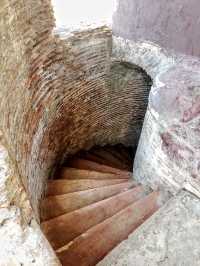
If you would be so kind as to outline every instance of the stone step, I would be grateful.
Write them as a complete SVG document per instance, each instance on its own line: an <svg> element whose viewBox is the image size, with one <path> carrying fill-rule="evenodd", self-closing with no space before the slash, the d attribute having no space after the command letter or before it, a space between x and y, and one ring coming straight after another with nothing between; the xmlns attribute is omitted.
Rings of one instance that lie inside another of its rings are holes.
<svg viewBox="0 0 200 266"><path fill-rule="evenodd" d="M104 150L109 152L119 160L124 162L127 165L128 169L126 170L130 171L131 170L132 172L133 159L129 154L129 152L127 148L122 148L115 146L106 146L105 145Z"/></svg>
<svg viewBox="0 0 200 266"><path fill-rule="evenodd" d="M122 183L127 181L124 179L111 179L95 180L87 179L75 180L59 179L57 180L52 180L48 182L47 196L61 195L64 194L80 191L82 191L90 189L112 185Z"/></svg>
<svg viewBox="0 0 200 266"><path fill-rule="evenodd" d="M108 198L119 193L123 191L131 188L135 186L135 183L131 180L132 181L127 181L122 183L105 187L98 188L82 191L70 193L62 195L52 196L46 197L41 203L41 217L42 221L44 221L58 216L75 210L91 204L98 201Z"/></svg>
<svg viewBox="0 0 200 266"><path fill-rule="evenodd" d="M159 206L158 201L159 192L152 192L151 194L140 200L130 205L126 208L99 224L93 227L83 234L75 239L67 245L57 250L57 254L62 264L68 266L86 266L90 265L91 266L95 265L109 252L122 241L127 238L130 233L132 232L140 225L151 215L157 210Z"/></svg>
<svg viewBox="0 0 200 266"><path fill-rule="evenodd" d="M65 245L81 234L88 230L90 228L100 223L106 219L112 216L140 198L144 197L145 193L144 189L140 186L134 188L93 204L75 211L63 215L42 223L42 228L49 241L54 249L57 249Z"/></svg>
<svg viewBox="0 0 200 266"><path fill-rule="evenodd" d="M129 178L126 172L125 175L114 174L112 173L106 173L97 171L81 169L67 167L63 167L58 174L59 179L60 178L69 179L106 179L128 179ZM123 174L124 174L124 172L122 173Z"/></svg>
<svg viewBox="0 0 200 266"><path fill-rule="evenodd" d="M103 147L95 147L88 151L81 152L79 155L79 158L84 159L95 162L101 164L107 165L113 167L117 167L118 169L127 170L127 171L132 170L132 167L133 161L129 155L127 153L129 152L126 150L127 151L123 150L122 153L120 149L113 146L105 146ZM111 161L108 160L106 160L110 158L107 158L101 155L103 154L98 154L99 150L101 152L105 152L105 154L111 157ZM117 162L117 164L113 164L112 160L118 161Z"/></svg>
<svg viewBox="0 0 200 266"><path fill-rule="evenodd" d="M103 158L99 157L95 155L91 152L85 152L85 153L80 155L80 158L83 159L95 162L100 164L107 165L108 165L106 160Z"/></svg>
<svg viewBox="0 0 200 266"><path fill-rule="evenodd" d="M130 152L129 152L127 147L125 147L122 145L119 144L114 146L105 148L108 149L112 152L115 152L113 153L117 155L115 156L119 156L122 160L126 159L125 160L132 163L133 158L131 157Z"/></svg>
<svg viewBox="0 0 200 266"><path fill-rule="evenodd" d="M200 199L193 194L185 190L183 190L175 195L171 195L163 191L160 198L161 206L154 216L149 219L140 227L136 231L129 235L128 239L122 242L106 256L103 260L98 263L98 266L110 266L117 265L115 266L134 265L148 265L152 266L156 265L169 266L175 265L180 266L186 265L187 266L200 266L200 260Z"/></svg>
<svg viewBox="0 0 200 266"><path fill-rule="evenodd" d="M127 166L125 162L125 160L121 160L119 159L109 151L102 148L98 148L100 149L96 149L90 152L96 156L105 160L105 164L114 168L117 168L123 170L127 170Z"/></svg>
<svg viewBox="0 0 200 266"><path fill-rule="evenodd" d="M116 174L122 176L126 176L127 178L131 178L132 176L132 172L122 170L105 165L100 164L92 161L89 161L84 159L76 158L75 158L68 161L68 166L73 167L71 168L76 168L80 169L91 170L106 173L111 173Z"/></svg>

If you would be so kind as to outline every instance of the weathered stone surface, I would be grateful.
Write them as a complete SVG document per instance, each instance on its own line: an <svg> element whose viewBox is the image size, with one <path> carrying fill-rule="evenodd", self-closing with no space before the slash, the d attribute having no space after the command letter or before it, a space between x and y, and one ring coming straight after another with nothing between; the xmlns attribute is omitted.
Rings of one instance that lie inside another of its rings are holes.
<svg viewBox="0 0 200 266"><path fill-rule="evenodd" d="M42 266L46 265L51 266L56 266L60 264L49 244L45 238L34 218L34 215L27 200L25 191L17 177L12 170L12 165L10 165L7 150L0 144L0 265L5 266L35 265Z"/></svg>
<svg viewBox="0 0 200 266"><path fill-rule="evenodd" d="M60 264L49 244L40 230L39 226L37 225L35 221L32 221L31 225L24 227L21 224L21 219L20 210L13 206L8 209L4 208L0 208L0 226L1 224L0 233L0 264L7 266L14 265L12 266L29 265L33 265L42 266L46 265L51 266L56 266L60 265Z"/></svg>
<svg viewBox="0 0 200 266"><path fill-rule="evenodd" d="M131 266L135 265L140 266L178 266L189 265L196 266L200 265L200 250L199 246L200 232L200 225L199 221L200 217L200 200L188 192L181 191L181 193L172 199L131 235L127 240L123 242L98 264L98 266Z"/></svg>
<svg viewBox="0 0 200 266"><path fill-rule="evenodd" d="M113 47L112 53L114 58L116 57L119 60L123 62L127 62L138 66L148 73L155 83L155 78L162 72L166 71L174 65L176 61L176 56L170 51L168 51L155 44L150 42L132 41L127 40L122 38L113 36L113 43L112 47Z"/></svg>
<svg viewBox="0 0 200 266"><path fill-rule="evenodd" d="M200 60L197 58L189 57L179 54L174 54L150 43L143 43L124 40L120 38L114 38L113 43L113 54L122 60L139 66L146 70L153 80L153 85L149 97L149 102L137 151L134 164L134 176L138 181L149 185L153 188L162 187L168 188L171 192L175 192L184 187L196 194L200 197L200 185L199 166L200 162L199 151L200 147L199 142L199 126L200 122L199 109L199 93L200 81L199 77L200 69Z"/></svg>
<svg viewBox="0 0 200 266"><path fill-rule="evenodd" d="M200 160L199 151L200 147L199 138L199 127L200 123L199 108L199 97L200 80L199 76L200 70L200 61L192 58L186 60L185 58L177 57L175 63L172 67L165 71L158 72L154 80L154 84L149 97L149 103L138 148L135 159L134 168L134 172L137 179L142 182L148 183L154 188L158 186L168 187L171 192L175 192L181 188L185 188L200 196L200 181L199 168Z"/></svg>

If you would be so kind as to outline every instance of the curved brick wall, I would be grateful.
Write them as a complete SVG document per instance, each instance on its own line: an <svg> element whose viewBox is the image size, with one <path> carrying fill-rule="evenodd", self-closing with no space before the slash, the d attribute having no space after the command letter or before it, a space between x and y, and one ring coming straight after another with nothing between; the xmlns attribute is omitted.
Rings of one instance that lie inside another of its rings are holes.
<svg viewBox="0 0 200 266"><path fill-rule="evenodd" d="M175 0L171 1L161 0L118 0L118 7L113 19L113 30L115 35L132 40L141 40L154 42L166 48L176 50L176 51L190 55L200 56L200 47L199 45L200 33L199 29L200 25L199 15L200 9L200 4L199 0Z"/></svg>
<svg viewBox="0 0 200 266"><path fill-rule="evenodd" d="M54 24L51 7L49 1L39 1L36 5L27 0L25 7L23 1L10 2L6 0L1 8L0 29L4 42L1 42L0 53L0 63L2 71L0 75L0 84L3 84L1 91L0 112L0 125L3 135L2 139L7 146L15 168L24 185L36 213L39 200L44 192L46 181L55 166L63 159L83 148L87 149L96 144L103 145L109 143L116 143L120 142L126 145L136 145L139 136L146 107L151 80L143 70L135 66L117 63L118 59L112 57L112 33L107 27L87 28L74 32L61 29L53 30Z"/></svg>
<svg viewBox="0 0 200 266"><path fill-rule="evenodd" d="M46 79L48 75L40 64L47 63L53 49L53 45L46 46L50 43L50 34L54 25L54 22L49 0L39 1L37 5L32 1L2 1L0 9L0 30L1 34L0 49L0 66L1 70L0 79L1 88L0 95L0 120L2 135L2 140L8 149L14 166L16 175L18 174L23 180L24 185L28 188L31 173L34 169L35 165L32 164L30 168L27 164L30 160L30 157L37 157L32 150L32 142L37 130L38 125L43 112L38 101L34 101L38 96L38 88L36 84L36 80L42 86L41 81ZM43 86L43 91L46 89ZM38 72L36 75L36 69Z"/></svg>

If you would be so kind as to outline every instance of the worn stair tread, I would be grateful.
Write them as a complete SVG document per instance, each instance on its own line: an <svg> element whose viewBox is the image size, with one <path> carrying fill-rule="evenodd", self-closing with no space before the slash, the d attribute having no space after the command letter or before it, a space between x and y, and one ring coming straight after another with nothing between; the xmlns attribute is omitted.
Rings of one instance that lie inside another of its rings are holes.
<svg viewBox="0 0 200 266"><path fill-rule="evenodd" d="M125 190L135 186L137 184L131 180L132 181L127 181L119 184L113 185L107 186L109 187L104 187L92 189L76 192L55 196L50 196L41 201L41 217L42 221L44 221L72 211L76 210L93 203L115 195Z"/></svg>
<svg viewBox="0 0 200 266"><path fill-rule="evenodd" d="M110 154L111 160L113 160L113 156L115 161L116 159L118 164L113 167L118 166L119 164L119 169L131 170L132 168L132 160L128 154L127 156L128 151L126 151L126 155L123 151L123 155L116 147L110 146L106 146L102 147L95 147L88 151L81 152L79 155L79 156L81 159L85 159L91 161L110 166L113 166L112 161L111 161L110 163L107 157L104 158L103 153L101 152L106 152L106 156L107 156L108 152ZM100 155L99 153L100 150Z"/></svg>
<svg viewBox="0 0 200 266"><path fill-rule="evenodd" d="M48 182L47 196L60 195L74 192L86 190L95 188L107 186L122 183L127 181L124 179L106 179L100 180L82 179L78 180L56 179L58 180L53 180Z"/></svg>
<svg viewBox="0 0 200 266"><path fill-rule="evenodd" d="M145 192L141 185L134 188L111 197L90 205L82 208L78 210L62 215L48 221L42 223L41 227L47 238L55 250L65 245L81 234L86 231L93 226L94 226L111 216L112 216L121 210L144 196Z"/></svg>
<svg viewBox="0 0 200 266"><path fill-rule="evenodd" d="M121 158L125 158L128 160L126 161L131 161L132 163L133 158L131 154L130 153L129 148L125 147L124 146L119 144L119 145L114 146L113 148L116 150L117 154L119 154L123 157Z"/></svg>
<svg viewBox="0 0 200 266"><path fill-rule="evenodd" d="M124 150L118 150L120 149L114 146L105 146L104 149L109 152L119 160L123 161L128 168L126 169L129 171L131 170L132 172L133 158L129 155L129 151L124 148Z"/></svg>
<svg viewBox="0 0 200 266"><path fill-rule="evenodd" d="M121 153L125 155L123 156L125 156L129 157L130 155L130 151L129 153L130 149L130 145L129 147L127 147L120 143L120 144L115 145L112 147Z"/></svg>
<svg viewBox="0 0 200 266"><path fill-rule="evenodd" d="M93 152L87 152L85 153L80 155L80 159L83 159L95 162L100 164L107 165L107 161L103 158L97 156L93 154L91 153Z"/></svg>
<svg viewBox="0 0 200 266"><path fill-rule="evenodd" d="M92 161L85 160L85 159L84 159L77 158L73 159L68 162L68 166L72 167L73 168L83 169L88 170L92 170L105 173L111 173L116 174L121 176L125 176L128 178L130 178L132 176L132 172L127 171L123 170L122 170L105 165L100 164Z"/></svg>
<svg viewBox="0 0 200 266"><path fill-rule="evenodd" d="M159 208L158 198L159 192L152 192L151 194L140 200L130 205L124 209L113 216L107 219L101 223L91 228L86 232L75 239L67 245L57 250L57 254L63 266L87 266L91 266L95 265L110 251L123 240L140 225Z"/></svg>
<svg viewBox="0 0 200 266"><path fill-rule="evenodd" d="M127 175L127 173L124 175L115 174L111 173L105 173L97 171L81 169L74 168L68 167L63 167L58 174L59 179L60 178L67 179L127 179L131 177Z"/></svg>
<svg viewBox="0 0 200 266"><path fill-rule="evenodd" d="M101 158L104 158L105 162L105 164L114 168L117 168L123 170L127 170L127 163L126 165L125 160L120 160L109 151L106 150L102 148L98 148L100 149L96 149L92 151L91 152L91 153Z"/></svg>

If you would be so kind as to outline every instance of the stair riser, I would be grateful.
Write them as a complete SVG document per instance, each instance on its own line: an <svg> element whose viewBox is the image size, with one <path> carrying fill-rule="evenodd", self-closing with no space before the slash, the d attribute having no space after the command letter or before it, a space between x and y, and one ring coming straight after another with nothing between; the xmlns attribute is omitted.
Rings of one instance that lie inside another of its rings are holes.
<svg viewBox="0 0 200 266"><path fill-rule="evenodd" d="M89 161L80 159L74 159L76 160L72 160L69 162L69 166L72 167L80 169L83 169L97 171L105 173L111 173L116 174L122 176L127 176L125 177L129 178L133 175L131 174L133 173L125 171L114 168L113 168L109 166L104 165Z"/></svg>
<svg viewBox="0 0 200 266"><path fill-rule="evenodd" d="M97 225L99 223L112 216L124 208L143 197L144 197L145 193L142 187L138 187L115 196L97 203L95 203L89 206L68 214L60 216L56 218L43 223L42 228L49 241L54 249L57 249L65 245L71 241L76 237L83 233L93 226Z"/></svg>
<svg viewBox="0 0 200 266"><path fill-rule="evenodd" d="M51 181L48 183L48 187L47 196L61 195L64 194L80 191L108 186L118 184L125 182L127 181L122 179L106 180L86 180L82 179L84 180L57 180Z"/></svg>
<svg viewBox="0 0 200 266"><path fill-rule="evenodd" d="M154 192L152 194L128 207L112 217L106 220L102 223L94 227L89 230L84 234L76 239L67 247L57 252L57 254L61 261L62 265L71 266L86 266L90 265L91 266L95 265L110 251L118 244L122 241L151 215L158 209L158 202L157 204L158 193Z"/></svg>
<svg viewBox="0 0 200 266"><path fill-rule="evenodd" d="M44 199L41 204L41 217L42 221L44 221L75 210L79 209L83 207L110 197L115 195L121 192L134 186L134 182L123 182L123 183L106 187L99 188L83 191L66 194L57 196L51 196Z"/></svg>
<svg viewBox="0 0 200 266"><path fill-rule="evenodd" d="M64 167L59 174L59 178L64 179L93 179L98 180L111 179L128 179L129 177L127 173L125 172L121 173L121 175L117 174L109 173L105 173L96 171L81 169L71 168L67 167L69 168Z"/></svg>
<svg viewBox="0 0 200 266"><path fill-rule="evenodd" d="M113 167L113 168L117 168L122 170L126 170L127 169L127 165L124 163L125 162L118 159L118 158L114 156L109 152L105 150L101 149L94 151L94 155L101 157L99 158L104 158L105 165L107 161L107 165Z"/></svg>

